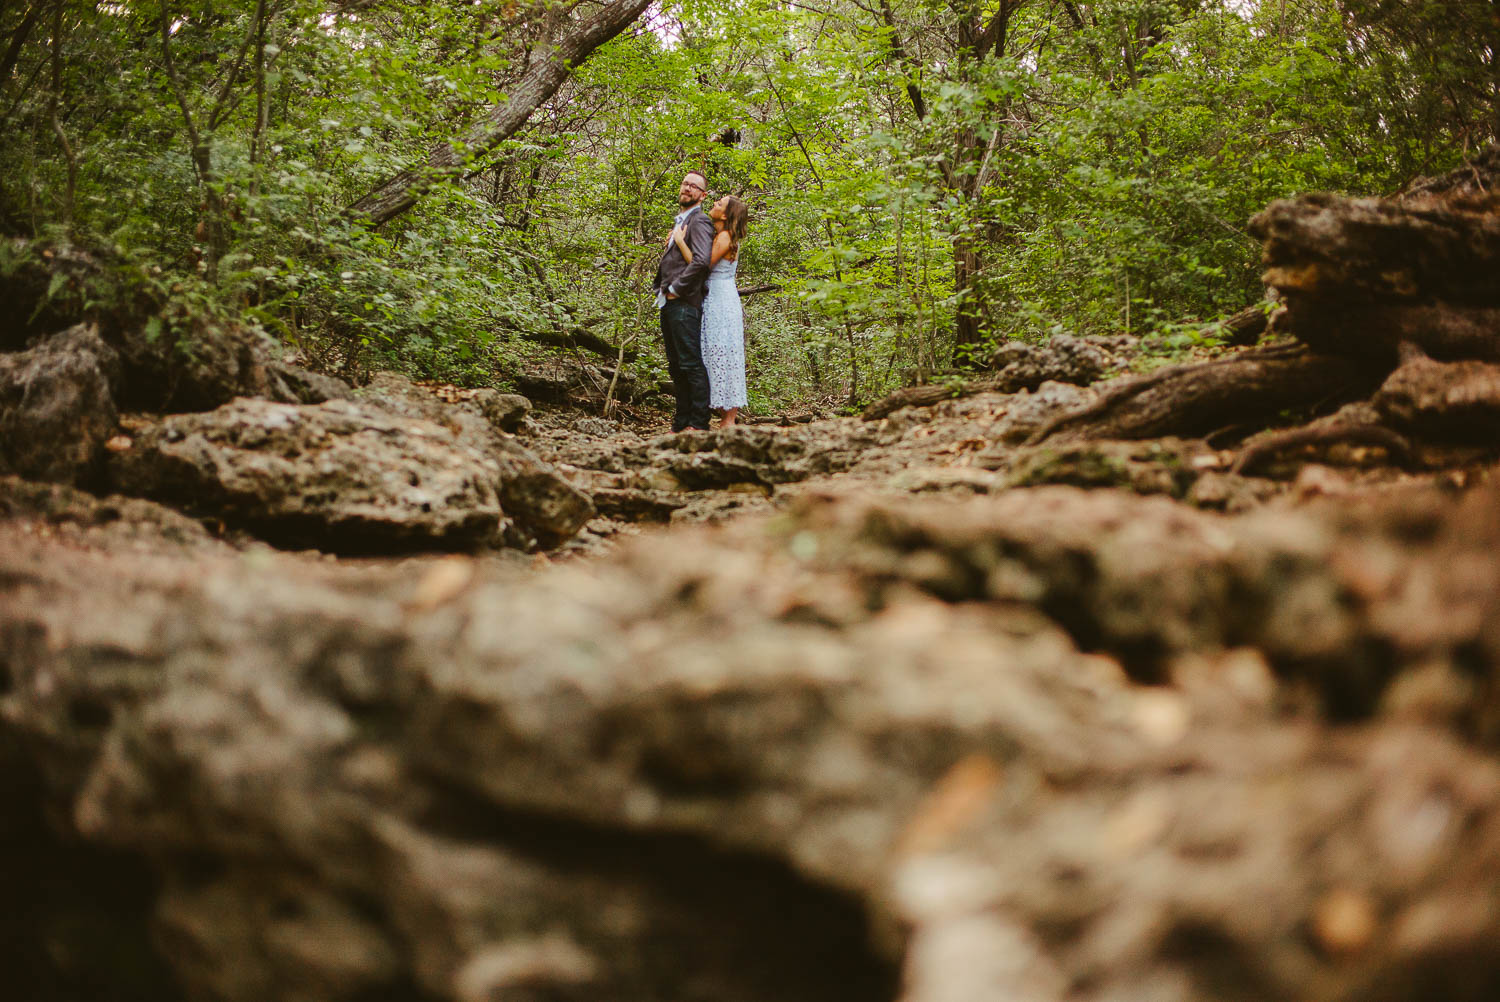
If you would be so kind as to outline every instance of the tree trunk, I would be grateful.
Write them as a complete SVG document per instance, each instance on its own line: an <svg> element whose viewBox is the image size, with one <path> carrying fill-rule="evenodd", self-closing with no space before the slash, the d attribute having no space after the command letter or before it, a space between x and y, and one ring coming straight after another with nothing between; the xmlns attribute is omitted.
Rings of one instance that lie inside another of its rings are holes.
<svg viewBox="0 0 1500 1002"><path fill-rule="evenodd" d="M1467 193L1471 178L1481 191L1492 187L1500 175L1500 150L1451 175L1423 183L1402 200L1353 199L1314 194L1275 202L1251 220L1250 232L1264 241L1265 282L1277 288L1287 306L1275 325L1320 352L1370 359L1394 369L1402 343L1410 343L1439 360L1475 359L1500 363L1500 286L1494 279L1500 268L1500 216Z"/></svg>
<svg viewBox="0 0 1500 1002"><path fill-rule="evenodd" d="M983 336L980 320L980 310L972 282L979 272L978 256L968 238L959 237L954 240L954 284L958 305L955 313L954 364L961 368L977 369L982 367L988 353L983 350Z"/></svg>
<svg viewBox="0 0 1500 1002"><path fill-rule="evenodd" d="M349 215L367 218L372 225L381 225L411 208L422 195L440 183L457 180L466 175L469 156L492 149L520 130L535 109L549 99L567 78L571 67L587 58L594 50L620 33L640 15L650 0L612 0L590 19L579 24L547 57L538 59L510 89L507 100L491 108L484 118L466 131L456 142L442 144L431 151L425 164L401 171L349 206L346 211Z"/></svg>
<svg viewBox="0 0 1500 1002"><path fill-rule="evenodd" d="M49 4L42 2L36 2L28 10L22 21L12 33L9 45L0 60L0 80L7 80L15 67L24 44L30 36L40 18L49 9Z"/></svg>

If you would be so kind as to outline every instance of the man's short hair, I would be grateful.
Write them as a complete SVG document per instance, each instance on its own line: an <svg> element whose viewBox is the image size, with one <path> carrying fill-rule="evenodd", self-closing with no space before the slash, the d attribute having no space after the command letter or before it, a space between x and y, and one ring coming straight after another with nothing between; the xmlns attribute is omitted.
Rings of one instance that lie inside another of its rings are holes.
<svg viewBox="0 0 1500 1002"><path fill-rule="evenodd" d="M697 176L702 182L701 187L706 190L707 186L707 181L706 174L701 171L694 169L689 169L684 176Z"/></svg>

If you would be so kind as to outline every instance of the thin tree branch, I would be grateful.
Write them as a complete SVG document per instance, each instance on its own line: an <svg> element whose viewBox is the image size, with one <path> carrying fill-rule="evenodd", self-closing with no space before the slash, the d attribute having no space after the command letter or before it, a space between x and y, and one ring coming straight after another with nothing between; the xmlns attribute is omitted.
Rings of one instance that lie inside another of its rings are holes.
<svg viewBox="0 0 1500 1002"><path fill-rule="evenodd" d="M767 84L776 98L787 126L802 153L817 184L820 191L824 189L825 185L805 144L801 135L790 117L785 100L771 78L769 70L762 67Z"/></svg>
<svg viewBox="0 0 1500 1002"><path fill-rule="evenodd" d="M170 37L171 33L169 15L164 2L160 9L160 34L162 46L164 69L172 92L181 112L190 141L193 146L195 169L198 165L197 153L201 145L200 136L195 123L171 52Z"/></svg>
<svg viewBox="0 0 1500 1002"><path fill-rule="evenodd" d="M251 20L233 63L216 100L207 122L207 128L210 133L215 131L226 111L227 102L244 64L251 45L257 35L266 15L266 0L258 0L254 17Z"/></svg>
<svg viewBox="0 0 1500 1002"><path fill-rule="evenodd" d="M59 3L55 6L52 36L52 84L49 97L49 109L51 124L66 162L67 176L63 208L63 222L68 231L72 231L74 223L74 208L77 174L77 158L65 132L58 110L62 88L63 57L62 52L62 35L63 5Z"/></svg>

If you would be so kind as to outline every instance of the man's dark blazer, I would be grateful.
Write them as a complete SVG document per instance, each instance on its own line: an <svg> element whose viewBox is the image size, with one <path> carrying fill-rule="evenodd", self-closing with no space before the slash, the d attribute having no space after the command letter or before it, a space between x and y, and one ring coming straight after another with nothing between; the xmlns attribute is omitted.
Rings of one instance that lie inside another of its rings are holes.
<svg viewBox="0 0 1500 1002"><path fill-rule="evenodd" d="M700 307L706 292L706 282L715 232L713 222L700 206L691 212L685 224L684 239L693 252L692 264L687 263L675 240L667 247L660 260L653 284L654 290L672 293L678 298L696 307Z"/></svg>

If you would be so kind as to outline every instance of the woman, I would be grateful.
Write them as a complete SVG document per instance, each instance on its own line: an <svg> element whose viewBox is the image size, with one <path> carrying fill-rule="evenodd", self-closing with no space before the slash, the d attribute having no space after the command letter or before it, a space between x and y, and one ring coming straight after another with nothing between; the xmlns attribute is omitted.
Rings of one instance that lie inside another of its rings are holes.
<svg viewBox="0 0 1500 1002"><path fill-rule="evenodd" d="M747 403L743 315L735 280L739 246L747 231L748 211L744 202L735 196L724 196L715 202L709 212L717 233L712 245L707 290L702 309L702 356L709 375L711 409L723 411L720 427L734 426L739 409ZM689 264L692 260L692 253L680 230L674 230L673 237Z"/></svg>

